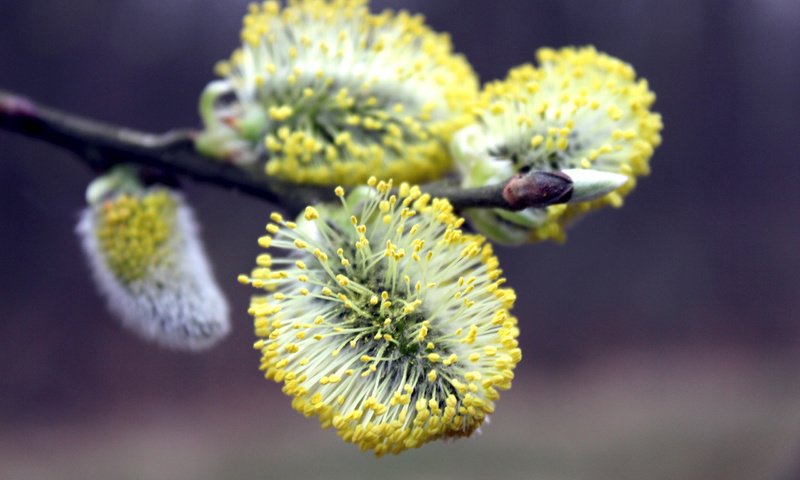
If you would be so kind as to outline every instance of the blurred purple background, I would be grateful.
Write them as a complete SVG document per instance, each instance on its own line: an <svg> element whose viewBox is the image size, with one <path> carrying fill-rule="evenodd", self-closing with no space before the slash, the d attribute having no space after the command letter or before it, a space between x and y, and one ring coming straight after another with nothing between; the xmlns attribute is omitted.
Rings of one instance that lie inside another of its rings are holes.
<svg viewBox="0 0 800 480"><path fill-rule="evenodd" d="M235 331L222 345L204 355L173 354L143 343L118 327L93 289L73 231L90 172L63 151L0 131L0 439L0 478L246 478L290 475L358 477L404 471L416 478L471 478L485 473L514 478L776 478L800 478L800 298L798 116L800 109L800 3L794 0L673 1L375 0L372 9L401 8L424 13L435 29L451 32L456 49L468 56L484 82L504 75L510 66L531 61L536 47L591 44L634 65L658 96L656 108L665 118L664 142L652 160L653 174L642 181L623 209L595 214L575 227L566 244L500 250L501 263L517 293L524 357L516 387L503 396L494 423L482 438L435 446L377 462L292 412L279 387L261 379L247 307L250 290L235 283L236 274L250 270L270 206L238 194L187 183L218 278L231 301ZM20 1L0 1L0 86L56 107L111 122L152 131L198 125L197 96L212 76L212 66L235 47L246 0L122 0ZM335 473L322 467L322 460L339 462Z"/></svg>

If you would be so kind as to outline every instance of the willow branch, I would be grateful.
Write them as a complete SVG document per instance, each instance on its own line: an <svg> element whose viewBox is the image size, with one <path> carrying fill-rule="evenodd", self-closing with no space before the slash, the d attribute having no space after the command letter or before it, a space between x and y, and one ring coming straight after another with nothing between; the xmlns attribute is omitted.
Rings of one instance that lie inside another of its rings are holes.
<svg viewBox="0 0 800 480"><path fill-rule="evenodd" d="M147 133L84 118L73 114L37 104L19 95L0 90L0 129L21 134L68 150L96 172L102 172L115 165L126 164L138 165L167 176L177 176L241 192L282 206L295 213L309 203L332 198L331 187L289 184L268 176L262 171L248 171L202 155L195 150L194 141L197 132L190 129L178 129L159 134ZM422 189L436 197L448 198L457 210L468 208L499 208L515 210L533 206L543 206L567 201L572 193L572 185L569 177L556 173L535 172L527 175L520 175L501 183L479 188L463 188L439 183L426 186Z"/></svg>

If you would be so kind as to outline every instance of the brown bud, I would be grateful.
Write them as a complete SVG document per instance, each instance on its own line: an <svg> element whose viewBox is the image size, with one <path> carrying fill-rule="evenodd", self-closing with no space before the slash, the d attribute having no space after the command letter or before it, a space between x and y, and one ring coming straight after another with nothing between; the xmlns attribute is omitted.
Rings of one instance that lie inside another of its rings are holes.
<svg viewBox="0 0 800 480"><path fill-rule="evenodd" d="M510 179L503 190L503 197L509 205L509 209L516 210L532 207L543 207L556 204L567 203L573 194L573 187L571 178L567 175L557 171L551 172L535 171L528 173L520 174Z"/></svg>

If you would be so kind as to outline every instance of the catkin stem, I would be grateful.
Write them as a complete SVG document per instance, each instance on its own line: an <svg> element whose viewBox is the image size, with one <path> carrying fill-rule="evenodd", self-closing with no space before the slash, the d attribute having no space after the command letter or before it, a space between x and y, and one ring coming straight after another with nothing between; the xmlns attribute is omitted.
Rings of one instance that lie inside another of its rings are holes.
<svg viewBox="0 0 800 480"><path fill-rule="evenodd" d="M280 206L292 214L297 213L308 204L333 198L330 187L289 184L270 177L260 169L247 171L201 155L194 147L195 130L178 129L159 134L142 132L81 117L73 114L37 104L17 94L0 90L0 129L21 134L65 149L96 172L103 172L116 165L123 164L137 165L166 177L186 177L196 181L241 192L267 201ZM500 208L514 210L521 208L518 199L510 199L504 189L509 182L483 187L466 189L439 182L421 188L434 197L448 198L456 210L467 208ZM541 198L541 206L552 203L552 191L548 191L548 198ZM528 198L524 206L537 206L538 198ZM535 197L537 188L531 190ZM533 175L529 181L535 182Z"/></svg>

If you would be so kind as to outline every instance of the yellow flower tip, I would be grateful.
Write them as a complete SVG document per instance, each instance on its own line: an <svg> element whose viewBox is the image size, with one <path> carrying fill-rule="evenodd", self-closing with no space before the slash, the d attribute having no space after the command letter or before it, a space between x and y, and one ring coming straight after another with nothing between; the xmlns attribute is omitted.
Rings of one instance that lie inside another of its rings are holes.
<svg viewBox="0 0 800 480"><path fill-rule="evenodd" d="M438 178L449 170L451 161L445 146L454 132L468 122L467 107L478 95L478 79L464 57L454 53L448 36L429 29L422 17L388 11L373 15L365 1L339 0L297 0L284 5L268 3L251 7L244 19L241 34L242 46L216 68L226 89L212 89L201 100L207 150L229 159L235 155L258 156L258 143L265 145L268 156L266 167L269 174L295 183L356 185L365 181L371 174L417 182ZM233 107L226 99L236 97Z"/></svg>
<svg viewBox="0 0 800 480"><path fill-rule="evenodd" d="M283 122L284 121L291 117L294 112L294 110L291 106L285 105L278 107L270 107L268 111L270 118L279 122Z"/></svg>
<svg viewBox="0 0 800 480"><path fill-rule="evenodd" d="M262 288L281 293L280 310L261 296L253 298L251 309L262 353L262 366L268 378L284 384L284 391L293 398L292 406L306 416L316 416L324 427L333 426L342 438L376 454L398 453L436 439L471 435L494 409L499 390L509 388L519 359L516 320L509 312L514 296L499 287L497 262L483 236L462 234L457 225L461 223L446 200L426 198L413 186L401 187L409 205L393 197L390 183L376 180L353 190L339 207L317 207L313 210L326 221L300 223L296 229L280 229L272 242L272 250L290 253L292 261L276 260L281 269L265 278ZM478 254L462 257L464 248L477 248ZM320 260L329 256L340 259L339 263ZM306 247L297 251L298 241ZM403 252L415 252L417 259ZM456 299L454 289L462 293Z"/></svg>
<svg viewBox="0 0 800 480"><path fill-rule="evenodd" d="M272 241L272 237L267 235L261 237L259 237L258 242L259 245L264 248L269 248L271 245Z"/></svg>
<svg viewBox="0 0 800 480"><path fill-rule="evenodd" d="M304 218L309 221L319 218L319 213L314 207L308 206L305 210L304 214Z"/></svg>
<svg viewBox="0 0 800 480"><path fill-rule="evenodd" d="M474 109L481 120L461 141L471 141L469 154L457 155L458 164L464 175L464 185L475 186L502 181L517 172L525 170L561 170L586 168L613 173L624 173L632 178L649 172L649 159L660 142L661 116L651 111L655 98L644 79L638 79L631 65L590 47L544 48L537 52L538 66L524 65L511 69L505 80L487 83ZM584 203L574 203L562 208L530 209L515 213L471 210L466 213L476 228L500 243L517 243L550 239L558 241L564 238L565 228L577 218L592 210L608 205L616 206L633 187L633 182L603 197Z"/></svg>

